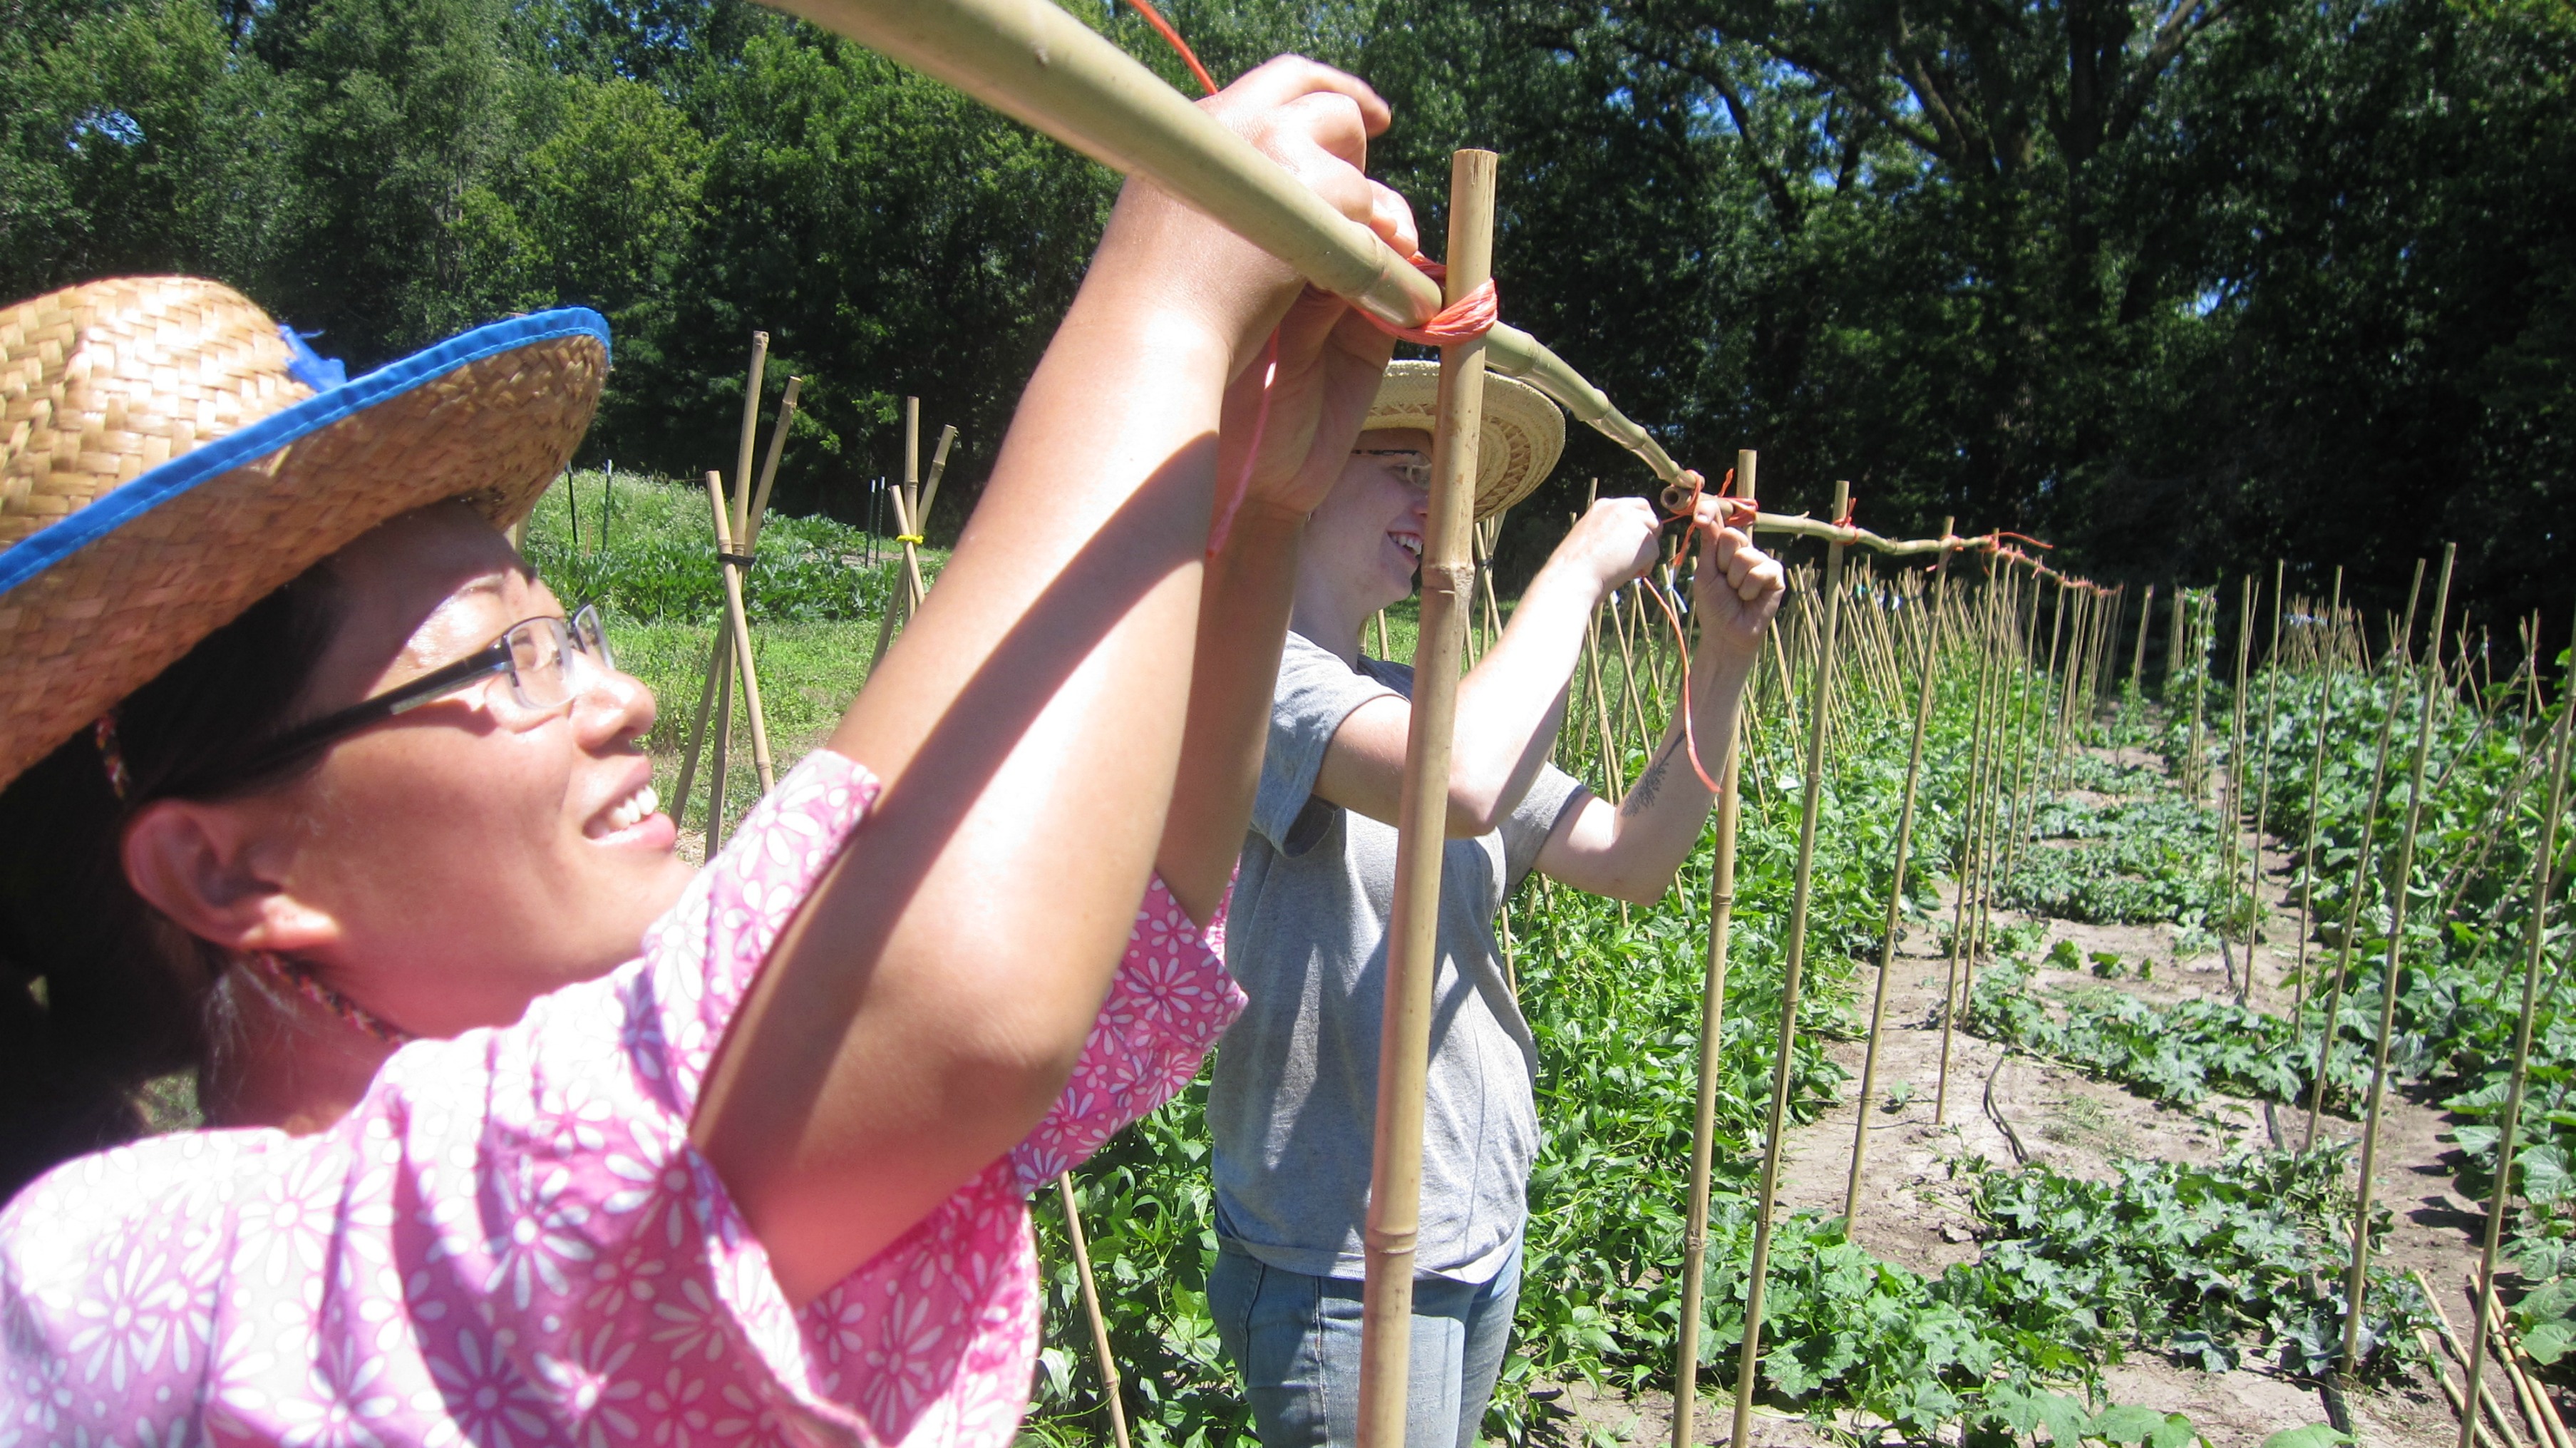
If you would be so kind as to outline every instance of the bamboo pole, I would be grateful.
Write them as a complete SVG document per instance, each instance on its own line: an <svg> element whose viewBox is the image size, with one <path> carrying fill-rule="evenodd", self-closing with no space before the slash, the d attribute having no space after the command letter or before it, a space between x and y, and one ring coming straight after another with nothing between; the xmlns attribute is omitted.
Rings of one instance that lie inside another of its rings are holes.
<svg viewBox="0 0 2576 1448"><path fill-rule="evenodd" d="M1860 1087L1854 1142L1843 1214L1847 1225L1856 1220L1870 1130L1872 1106L1889 981L1902 925L1910 842L1927 731L1935 696L1938 664L1927 635L1921 660L1918 696L1899 822L1894 843L1892 878Z"/></svg>
<svg viewBox="0 0 2576 1448"><path fill-rule="evenodd" d="M708 727L712 721L714 753L709 769L711 797L707 815L706 854L712 858L721 834L722 805L730 738L733 650L729 636L729 618L719 620L717 637L710 642L701 697L692 724L676 791L673 815L676 822L684 817ZM756 432L757 412L769 341L768 332L755 330L747 369L745 408L738 447L738 481L748 476ZM736 527L737 535L748 529Z"/></svg>
<svg viewBox="0 0 2576 1448"><path fill-rule="evenodd" d="M1961 812L1952 937L1944 999L1943 1025L1934 1125L1946 1122L1946 1092L1956 1019L1959 1012L1961 965L1971 943L1971 891L1979 887L1980 833L1990 809L1995 752L1988 745L1995 705L1991 699L2000 651L1995 640L2000 592L1991 564L1983 595L1984 625L1972 631L1979 655L1978 683L1971 730L1971 759L1965 807Z"/></svg>
<svg viewBox="0 0 2576 1448"><path fill-rule="evenodd" d="M1748 1444L1753 1393L1758 1375L1760 1333L1793 1061L1807 919L1811 899L1816 829L1821 806L1826 722L1831 709L1844 547L1840 542L1829 545L1823 588L1824 612L1819 650L1814 660L1799 842L1795 866L1781 994L1781 1015L1766 1133L1765 1155L1757 1204L1745 1323L1739 1360L1731 1444ZM1846 510L1849 482L1837 481L1834 506L1837 517Z"/></svg>
<svg viewBox="0 0 2576 1448"><path fill-rule="evenodd" d="M775 0L783 8L922 71L1126 174L1144 177L1374 317L1401 327L1419 327L1444 306L1441 289L1363 225L1340 212L1104 37L1056 6L1003 0ZM1516 327L1498 323L1480 341L1490 370L1527 382L1641 460L1666 484L1679 481L1681 470L1658 443L1561 358Z"/></svg>
<svg viewBox="0 0 2576 1448"><path fill-rule="evenodd" d="M953 445L958 436L958 429L952 424L944 425L935 447L931 464L923 484L919 515L922 527L911 531L925 533L933 511L937 494L946 469Z"/></svg>
<svg viewBox="0 0 2576 1448"><path fill-rule="evenodd" d="M2146 642L2150 632L2156 587L2151 582L2144 591L2130 675L2130 689L2133 695L2141 691Z"/></svg>
<svg viewBox="0 0 2576 1448"><path fill-rule="evenodd" d="M2338 1026L2339 1011L2353 956L2360 912L2372 877L2371 869L2378 815L2383 800L2387 765L2403 681L2392 678L2388 703L2383 715L2359 848L2355 858L2353 880L2335 968L2327 999L2303 1149L2313 1149ZM2424 569L2419 558L2410 588L2405 627L2410 634Z"/></svg>
<svg viewBox="0 0 2576 1448"><path fill-rule="evenodd" d="M1101 1305L1094 1272L1070 1174L1068 1170L1059 1174L1057 1181L1068 1237L1079 1272L1080 1290L1089 1321L1116 1448L1130 1448L1130 1436L1121 1394L1121 1381Z"/></svg>
<svg viewBox="0 0 2576 1448"><path fill-rule="evenodd" d="M2300 925L2294 973L2294 999L2289 1018L2294 1036L2301 1025L2308 980L2306 972L2308 947L2313 928L2313 895L2318 862L2317 845L2321 813L2320 800L2325 751L2333 710L2334 678L2341 660L2333 655L2320 653L2319 696L2315 736L2305 804L2307 823L2301 854ZM2343 569L2338 565L2334 575L2328 619L2339 616Z"/></svg>
<svg viewBox="0 0 2576 1448"><path fill-rule="evenodd" d="M1728 968L1740 803L1739 776L1742 730L1741 711L1729 734L1716 803L1706 957L1678 1338L1671 1448L1694 1448L1695 1406L1717 1089L1723 1062L1723 1014ZM1746 448L1737 453L1737 497L1754 498L1758 453Z"/></svg>
<svg viewBox="0 0 2576 1448"><path fill-rule="evenodd" d="M2280 670L2280 634L2287 601L2283 589L2285 582L2285 562L2276 560L2272 629L2267 652L2258 785L2258 798L2253 827L2251 891L2256 908L2252 917L2259 925L2263 890L2262 852L2268 829L2268 808L2271 791L2273 750L2272 738L2277 719L2277 699ZM2247 968L2250 980L2257 928L2249 925ZM2295 1030L2296 1014L2290 1019Z"/></svg>
<svg viewBox="0 0 2576 1448"><path fill-rule="evenodd" d="M2464 1346L2432 1286L2419 1269L2410 1268L2408 1274L2433 1312L2443 1344L2464 1367L2470 1361L2470 1354ZM2491 1422L2493 1436L2510 1448L2518 1443L2509 1418L2489 1388L2480 1383L2474 1390L2474 1401L2483 1407Z"/></svg>
<svg viewBox="0 0 2576 1448"><path fill-rule="evenodd" d="M2532 906L2526 930L2526 965L2506 1100L2499 1124L2496 1176L2483 1237L2475 1290L2479 1318L2492 1321L2497 1317L2495 1267L2503 1224L2511 1205L2511 1178L2547 940L2546 921L2554 880L2559 820L2564 807L2572 722L2576 722L2576 700L2563 704L2552 751L2551 784L2533 868ZM2465 1366L2471 1393L2480 1385L2485 1335L2478 1334L2478 1346Z"/></svg>
<svg viewBox="0 0 2576 1448"><path fill-rule="evenodd" d="M736 530L744 552L751 552L755 549L790 426L798 408L804 377L792 374L787 383L758 478L757 489L750 506L747 526Z"/></svg>
<svg viewBox="0 0 2576 1448"><path fill-rule="evenodd" d="M2381 1015L2359 1165L2352 1256L2345 1299L2348 1304L2341 1364L2347 1379L2357 1374L2368 1256L2368 1227L2374 1188L2373 1174L2402 970L2415 846L2424 807L2424 784L2436 714L2437 694L2445 682L2440 663L2448 596L2456 555L2456 544L2445 544L2428 644L2431 666L2422 689L2422 708L2398 855L2390 880L2391 920L2381 988Z"/></svg>
<svg viewBox="0 0 2576 1448"><path fill-rule="evenodd" d="M1457 681L1474 580L1468 549L1487 348L1482 338L1442 347L1428 529L1422 566L1422 620L1399 809L1399 835L1390 924L1366 1241L1358 1428L1359 1448L1403 1448L1415 1258L1418 1237L1425 1096L1433 983L1439 960L1438 921ZM1491 151L1462 150L1453 154L1446 280L1451 298L1463 297L1490 278L1497 155Z"/></svg>
<svg viewBox="0 0 2576 1448"><path fill-rule="evenodd" d="M2540 1448L2570 1448L2570 1436L2546 1393L2522 1363L2498 1303L2487 1302L2484 1317L2484 1333L2472 1335L2489 1346L2510 1384L2514 1396ZM2477 1285L2474 1276L2463 1279L2473 1310L2478 1306Z"/></svg>
<svg viewBox="0 0 2576 1448"><path fill-rule="evenodd" d="M2225 865L2225 915L2221 923L2221 947L2235 927L2239 911L2239 855L2243 825L2242 795L2244 786L2245 697L2247 690L2253 610L2257 599L2253 575L2249 572L2240 582L2239 635L2232 692L2228 772L2224 783ZM2245 933L2243 971L2237 982L2237 1005L2245 1007L2250 994L2253 970L2253 929L2249 922Z"/></svg>
<svg viewBox="0 0 2576 1448"><path fill-rule="evenodd" d="M706 486L714 515L731 636L736 646L733 665L740 673L745 698L756 724L761 716L761 704L742 592L742 556L731 547L734 532L726 517L721 475L711 469L706 475ZM755 727L753 738L756 765L764 792L774 788L773 772L764 731ZM710 846L712 850L714 821L710 822Z"/></svg>

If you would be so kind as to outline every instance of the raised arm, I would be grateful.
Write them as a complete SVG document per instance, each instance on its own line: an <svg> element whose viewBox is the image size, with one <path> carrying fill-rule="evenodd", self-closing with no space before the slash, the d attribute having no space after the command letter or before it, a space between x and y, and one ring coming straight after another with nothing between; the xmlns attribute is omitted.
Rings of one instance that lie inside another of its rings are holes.
<svg viewBox="0 0 2576 1448"><path fill-rule="evenodd" d="M783 937L723 1043L691 1130L763 1242L782 1288L799 1303L845 1275L1027 1134L1060 1090L1098 1009L1164 829L1181 742L1225 391L1299 292L1289 270L1147 186L1128 185L1079 294L1024 395L980 504L938 586L829 742L882 777L884 795ZM1346 213L1366 222L1389 211L1357 167L1388 112L1363 84L1293 58L1271 63L1206 104Z"/></svg>
<svg viewBox="0 0 2576 1448"><path fill-rule="evenodd" d="M1780 564L1753 546L1748 534L1732 528L1701 532L1701 552L1693 583L1693 605L1701 630L1689 673L1692 733L1698 746L1699 770L1684 755L1684 730L1677 714L1653 757L1617 807L1594 796L1561 816L1537 860L1548 876L1589 892L1649 904L1663 894L1698 839L1713 797L1698 775L1718 778L1735 735L1743 688L1756 659L1762 636L1786 592ZM1722 514L1723 502L1711 496L1702 500L1702 519L1713 524Z"/></svg>
<svg viewBox="0 0 2576 1448"><path fill-rule="evenodd" d="M1497 644L1459 683L1447 829L1452 836L1478 836L1495 828L1527 794L1561 725L1572 674L1581 656L1587 620L1610 590L1640 575L1657 559L1654 513L1642 498L1601 499L1579 520L1529 585ZM1407 700L1383 696L1355 709L1335 733L1318 774L1316 793L1330 802L1387 823L1396 820L1410 714Z"/></svg>
<svg viewBox="0 0 2576 1448"><path fill-rule="evenodd" d="M1394 342L1334 298L1310 290L1302 294L1280 330L1279 364L1266 418L1261 418L1261 369L1246 369L1226 399L1221 479L1244 476L1243 451L1256 433L1264 444L1241 506L1207 560L1187 725L1173 802L1156 860L1158 872L1194 921L1205 926L1223 895L1244 840L1263 762L1269 715L1292 605L1300 551L1309 514L1332 487L1382 376ZM1393 222L1410 242L1411 219L1400 198L1392 198Z"/></svg>

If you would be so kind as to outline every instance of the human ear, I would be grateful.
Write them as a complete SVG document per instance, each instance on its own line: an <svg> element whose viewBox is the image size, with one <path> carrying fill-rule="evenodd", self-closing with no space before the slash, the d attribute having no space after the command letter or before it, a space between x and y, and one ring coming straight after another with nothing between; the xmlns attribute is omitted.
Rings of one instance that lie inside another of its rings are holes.
<svg viewBox="0 0 2576 1448"><path fill-rule="evenodd" d="M147 903L190 933L226 950L294 952L338 939L336 921L291 896L283 887L268 837L241 806L161 799L145 806L125 828L120 859L130 885Z"/></svg>

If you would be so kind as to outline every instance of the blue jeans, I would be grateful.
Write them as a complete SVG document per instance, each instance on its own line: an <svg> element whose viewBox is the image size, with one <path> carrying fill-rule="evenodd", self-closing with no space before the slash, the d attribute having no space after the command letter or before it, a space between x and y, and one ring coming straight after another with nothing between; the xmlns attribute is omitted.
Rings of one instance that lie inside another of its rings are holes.
<svg viewBox="0 0 2576 1448"><path fill-rule="evenodd" d="M1221 1249L1209 1280L1208 1296L1221 1344L1245 1381L1247 1398L1263 1448L1351 1448L1357 1441L1363 1284L1354 1280L1315 1277L1280 1269L1227 1246ZM1517 1240L1501 1271L1490 1282L1472 1285L1425 1277L1415 1280L1405 1435L1406 1448L1477 1448L1481 1423L1500 1370L1516 1305L1522 1254Z"/></svg>

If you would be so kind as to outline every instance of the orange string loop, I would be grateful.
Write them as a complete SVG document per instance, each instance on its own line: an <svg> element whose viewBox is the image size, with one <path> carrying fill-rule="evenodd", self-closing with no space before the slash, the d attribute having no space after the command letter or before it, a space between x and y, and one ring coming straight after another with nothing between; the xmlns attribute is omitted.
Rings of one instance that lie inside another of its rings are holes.
<svg viewBox="0 0 2576 1448"><path fill-rule="evenodd" d="M1494 282L1490 277L1473 290L1449 304L1418 326L1403 329L1369 314L1369 320L1382 331L1403 340L1437 348L1482 337L1499 319L1499 296ZM1437 282L1446 282L1447 266L1417 253L1407 259L1427 277Z"/></svg>

